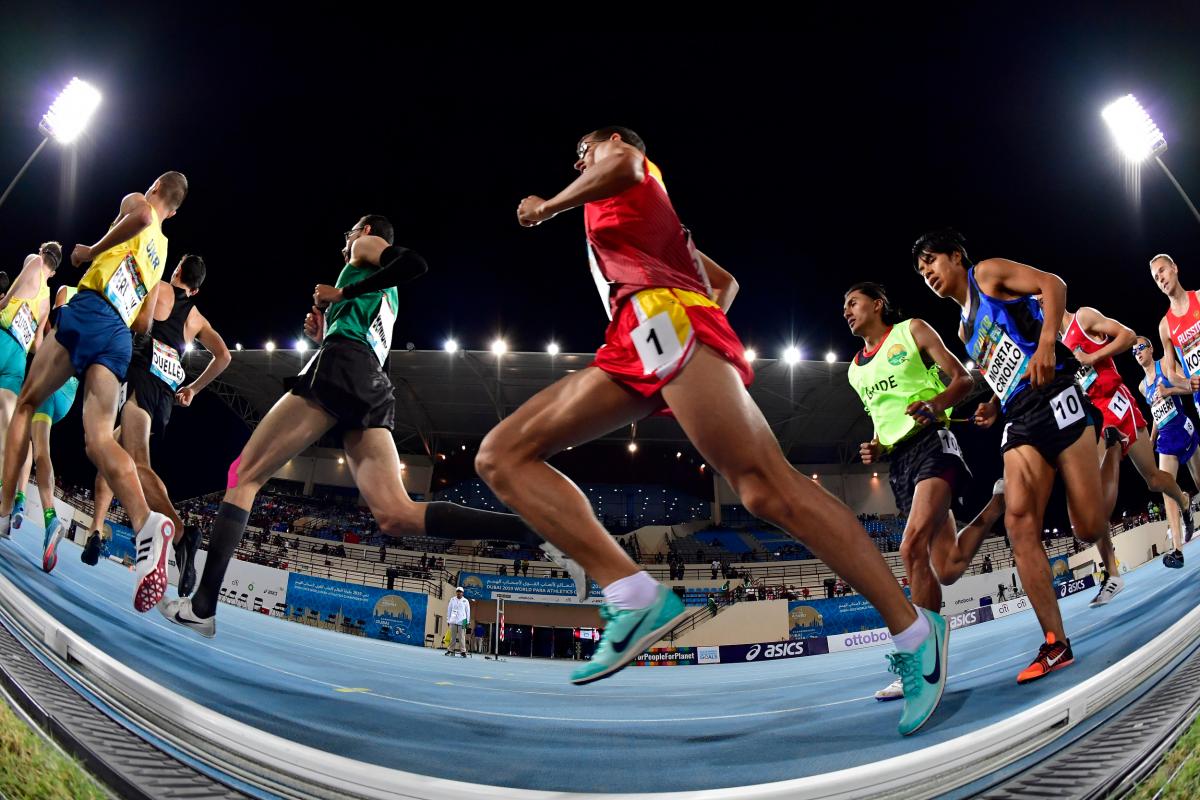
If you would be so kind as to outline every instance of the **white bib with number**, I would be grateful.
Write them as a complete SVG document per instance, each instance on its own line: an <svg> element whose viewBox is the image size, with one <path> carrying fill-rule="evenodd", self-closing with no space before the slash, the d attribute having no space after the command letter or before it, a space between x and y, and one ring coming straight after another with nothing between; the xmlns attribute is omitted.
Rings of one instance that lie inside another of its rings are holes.
<svg viewBox="0 0 1200 800"><path fill-rule="evenodd" d="M172 391L177 391L186 377L178 351L172 347L153 338L150 369L151 373L169 386Z"/></svg>
<svg viewBox="0 0 1200 800"><path fill-rule="evenodd" d="M1200 375L1200 336L1192 341L1182 353L1182 359L1185 371L1188 377Z"/></svg>
<svg viewBox="0 0 1200 800"><path fill-rule="evenodd" d="M381 366L385 363L390 352L394 325L396 320L396 312L392 309L387 296L382 295L380 309L370 326L368 332L368 343L374 352Z"/></svg>
<svg viewBox="0 0 1200 800"><path fill-rule="evenodd" d="M1050 403L1058 428L1064 429L1085 416L1084 407L1077 386L1071 386L1053 398Z"/></svg>
<svg viewBox="0 0 1200 800"><path fill-rule="evenodd" d="M963 456L962 452L955 436L951 431L944 429L939 429L937 433L941 441L942 447L944 453L957 456L961 459Z"/></svg>
<svg viewBox="0 0 1200 800"><path fill-rule="evenodd" d="M1169 397L1163 397L1152 404L1151 409L1152 418L1155 425L1160 430L1173 420L1177 414L1177 410L1174 401Z"/></svg>
<svg viewBox="0 0 1200 800"><path fill-rule="evenodd" d="M1097 373L1093 366L1081 364L1076 373L1076 380L1084 391L1087 391L1097 378Z"/></svg>
<svg viewBox="0 0 1200 800"><path fill-rule="evenodd" d="M119 314L126 325L130 325L136 316L141 303L148 292L134 257L131 253L123 259L105 285L104 295Z"/></svg>
<svg viewBox="0 0 1200 800"><path fill-rule="evenodd" d="M1113 415L1119 419L1123 419L1129 411L1132 403L1123 391L1118 391L1113 397L1108 406L1108 410L1113 413Z"/></svg>
<svg viewBox="0 0 1200 800"><path fill-rule="evenodd" d="M21 345L24 350L28 352L34 341L37 329L37 324L33 317L32 312L27 302L22 301L20 306L13 316L9 330Z"/></svg>
<svg viewBox="0 0 1200 800"><path fill-rule="evenodd" d="M987 366L980 366L985 380L1003 404L1012 396L1025 372L1029 359L1013 339L1002 330L998 330L999 339L990 341L991 349L983 354Z"/></svg>
<svg viewBox="0 0 1200 800"><path fill-rule="evenodd" d="M683 354L683 349L667 311L662 311L650 317L631 331L631 336L643 366L644 374L655 374L664 368L676 362Z"/></svg>

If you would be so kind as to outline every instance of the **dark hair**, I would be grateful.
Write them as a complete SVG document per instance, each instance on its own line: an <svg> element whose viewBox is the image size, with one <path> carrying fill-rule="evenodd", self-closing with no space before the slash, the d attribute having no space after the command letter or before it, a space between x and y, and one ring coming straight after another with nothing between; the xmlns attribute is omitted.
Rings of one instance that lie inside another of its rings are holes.
<svg viewBox="0 0 1200 800"><path fill-rule="evenodd" d="M880 300L883 304L881 317L883 322L890 325L898 324L903 318L902 314L890 304L885 288L880 284L873 282L866 281L854 284L844 293L844 297L857 291L874 300Z"/></svg>
<svg viewBox="0 0 1200 800"><path fill-rule="evenodd" d="M602 139L608 139L614 134L618 134L624 142L634 147L644 154L646 151L646 146L644 140L635 132L628 128L620 126L609 126L595 130L592 135Z"/></svg>
<svg viewBox="0 0 1200 800"><path fill-rule="evenodd" d="M186 197L188 190L188 181L182 173L175 171L170 171L160 176L157 181L160 187L160 193L168 209L173 211L178 209Z"/></svg>
<svg viewBox="0 0 1200 800"><path fill-rule="evenodd" d="M6 293L10 287L11 284L11 280L6 271L0 271L0 294Z"/></svg>
<svg viewBox="0 0 1200 800"><path fill-rule="evenodd" d="M1149 349L1153 357L1154 351L1154 345L1148 337L1139 335L1135 339L1135 344L1139 343L1144 341Z"/></svg>
<svg viewBox="0 0 1200 800"><path fill-rule="evenodd" d="M206 264L201 256L192 254L185 254L181 259L178 266L180 270L180 279L189 288L198 290L206 278Z"/></svg>
<svg viewBox="0 0 1200 800"><path fill-rule="evenodd" d="M52 263L49 264L51 271L55 271L62 260L62 248L59 242L53 241L49 241L40 245L38 253L45 260L49 259Z"/></svg>
<svg viewBox="0 0 1200 800"><path fill-rule="evenodd" d="M965 248L965 237L957 231L949 228L926 232L914 244L912 248L912 258L914 268L919 270L920 256L927 254L944 254L949 255L957 251L961 256L964 268L970 268L972 264Z"/></svg>
<svg viewBox="0 0 1200 800"><path fill-rule="evenodd" d="M381 215L377 215L369 214L362 217L358 226L371 226L371 235L383 238L389 245L394 244L394 230L392 225L388 219Z"/></svg>

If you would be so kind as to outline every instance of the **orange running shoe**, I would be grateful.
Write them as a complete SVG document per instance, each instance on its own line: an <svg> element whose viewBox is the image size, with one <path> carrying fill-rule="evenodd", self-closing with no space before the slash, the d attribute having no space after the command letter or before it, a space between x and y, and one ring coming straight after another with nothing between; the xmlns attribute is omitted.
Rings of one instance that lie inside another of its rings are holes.
<svg viewBox="0 0 1200 800"><path fill-rule="evenodd" d="M1061 643L1056 641L1055 635L1051 632L1046 634L1046 642L1040 647L1039 652L1033 663L1019 674L1017 680L1019 684L1027 683L1043 677L1051 672L1073 664L1073 655L1070 645L1069 639Z"/></svg>

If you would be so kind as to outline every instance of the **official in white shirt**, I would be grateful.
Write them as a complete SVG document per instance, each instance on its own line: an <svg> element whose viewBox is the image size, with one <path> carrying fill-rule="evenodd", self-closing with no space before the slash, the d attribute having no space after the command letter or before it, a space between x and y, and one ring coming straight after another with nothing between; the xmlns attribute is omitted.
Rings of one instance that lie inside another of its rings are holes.
<svg viewBox="0 0 1200 800"><path fill-rule="evenodd" d="M449 601L447 613L447 621L450 627L451 635L450 644L445 654L450 657L457 651L466 659L466 632L470 619L470 609L469 602L464 596L464 590L461 586L456 589L455 597Z"/></svg>

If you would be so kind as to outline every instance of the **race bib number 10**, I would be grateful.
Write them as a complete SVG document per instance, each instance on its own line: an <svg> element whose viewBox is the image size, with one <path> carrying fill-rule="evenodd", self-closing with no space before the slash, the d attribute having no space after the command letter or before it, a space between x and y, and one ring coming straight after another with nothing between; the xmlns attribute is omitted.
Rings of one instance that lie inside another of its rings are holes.
<svg viewBox="0 0 1200 800"><path fill-rule="evenodd" d="M1085 413L1077 386L1071 386L1052 399L1050 403L1058 428L1063 429L1083 418Z"/></svg>

